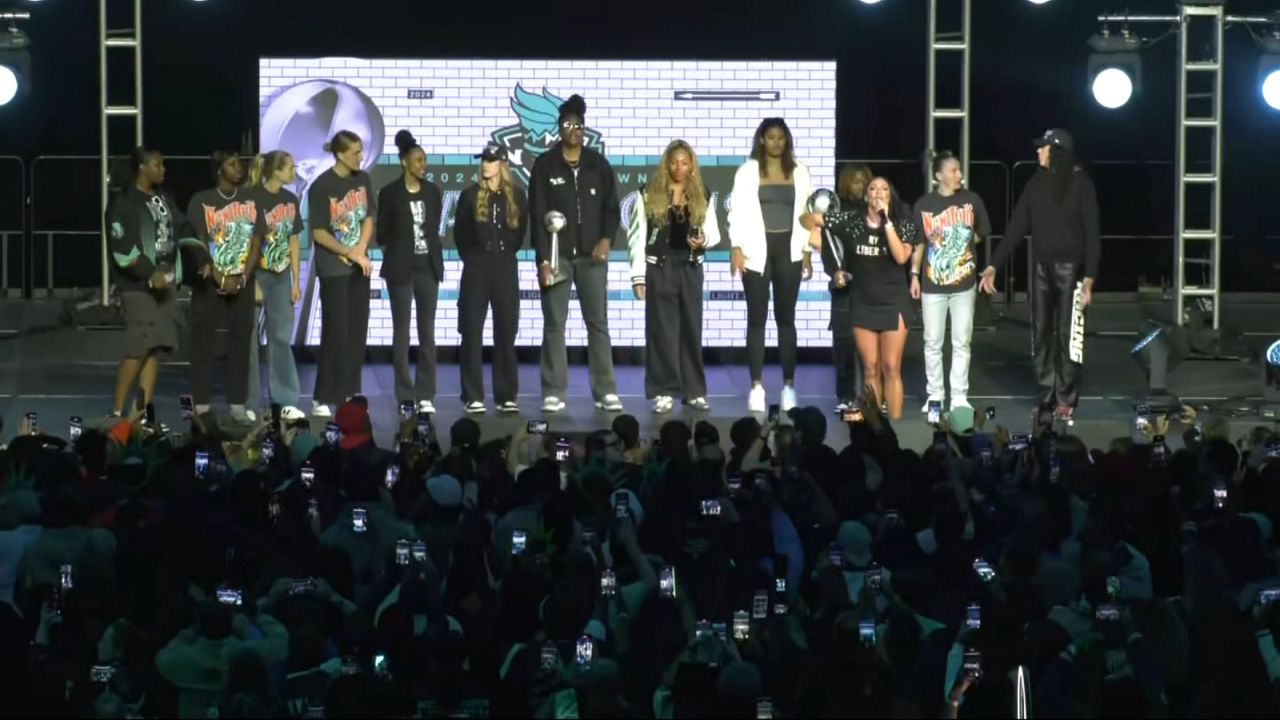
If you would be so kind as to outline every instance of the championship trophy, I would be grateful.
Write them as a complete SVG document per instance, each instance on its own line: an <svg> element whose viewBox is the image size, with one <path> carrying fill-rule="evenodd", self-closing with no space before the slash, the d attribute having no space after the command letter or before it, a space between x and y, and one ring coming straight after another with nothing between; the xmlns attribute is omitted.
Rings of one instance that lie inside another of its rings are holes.
<svg viewBox="0 0 1280 720"><path fill-rule="evenodd" d="M820 230L823 241L831 250L834 260L835 267L832 278L836 288L842 288L846 286L850 278L849 274L843 270L844 264L844 249L842 243L836 240L824 223ZM806 208L809 213L824 216L830 212L838 212L840 208L840 201L838 195L827 189L818 189L808 197Z"/></svg>
<svg viewBox="0 0 1280 720"><path fill-rule="evenodd" d="M567 280L568 276L561 267L559 231L566 226L566 218L561 212L553 210L544 215L544 227L551 237L550 242L550 261L551 278L545 287L550 287Z"/></svg>

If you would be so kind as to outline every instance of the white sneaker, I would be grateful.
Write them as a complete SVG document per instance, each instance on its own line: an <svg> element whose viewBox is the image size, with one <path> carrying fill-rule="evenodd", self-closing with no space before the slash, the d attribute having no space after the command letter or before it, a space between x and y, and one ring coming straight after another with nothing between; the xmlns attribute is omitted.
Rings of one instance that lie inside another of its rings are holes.
<svg viewBox="0 0 1280 720"><path fill-rule="evenodd" d="M484 414L487 410L485 404L479 401L474 401L469 403L465 404L464 409L467 414Z"/></svg>
<svg viewBox="0 0 1280 720"><path fill-rule="evenodd" d="M519 405L514 401L506 401L499 406L499 412L506 414L516 414L520 412Z"/></svg>
<svg viewBox="0 0 1280 720"><path fill-rule="evenodd" d="M420 400L417 407L419 413L434 414L436 411L432 402L428 400Z"/></svg>
<svg viewBox="0 0 1280 720"><path fill-rule="evenodd" d="M611 393L595 403L596 408L608 412L621 412L624 408L618 396Z"/></svg>
<svg viewBox="0 0 1280 720"><path fill-rule="evenodd" d="M314 404L312 411L312 416L319 418L332 418L332 410L327 404Z"/></svg>
<svg viewBox="0 0 1280 720"><path fill-rule="evenodd" d="M841 399L836 405L834 411L835 414L841 414L850 408L850 404L848 400Z"/></svg>
<svg viewBox="0 0 1280 720"><path fill-rule="evenodd" d="M972 406L968 402L966 397L953 397L950 406L951 410L954 410L958 408L966 408L972 410Z"/></svg>
<svg viewBox="0 0 1280 720"><path fill-rule="evenodd" d="M796 407L797 403L797 399L795 389L790 385L785 385L781 393L780 402L780 410L784 413Z"/></svg>
<svg viewBox="0 0 1280 720"><path fill-rule="evenodd" d="M762 385L754 385L749 392L748 401L748 412L762 414L766 412L766 395L765 390Z"/></svg>
<svg viewBox="0 0 1280 720"><path fill-rule="evenodd" d="M674 400L672 396L660 395L655 397L653 404L652 412L656 414L664 414L669 413L673 410L674 404Z"/></svg>
<svg viewBox="0 0 1280 720"><path fill-rule="evenodd" d="M549 396L544 399L542 407L542 411L546 413L553 413L562 411L565 407L565 402L554 396Z"/></svg>
<svg viewBox="0 0 1280 720"><path fill-rule="evenodd" d="M697 397L685 401L685 404L695 410L703 412L709 412L711 408L705 397Z"/></svg>

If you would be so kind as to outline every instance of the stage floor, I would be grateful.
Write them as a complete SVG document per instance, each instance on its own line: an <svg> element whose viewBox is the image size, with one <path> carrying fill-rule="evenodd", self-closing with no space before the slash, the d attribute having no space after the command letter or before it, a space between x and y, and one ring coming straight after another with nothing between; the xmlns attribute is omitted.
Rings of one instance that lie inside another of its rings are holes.
<svg viewBox="0 0 1280 720"><path fill-rule="evenodd" d="M63 433L70 415L82 415L88 426L102 420L108 410L122 335L119 330L61 328L0 339L0 407L8 434L15 431L24 412L37 411L42 425ZM1128 356L1140 324L1118 321L1122 308L1110 308L1096 324L1087 344L1083 392L1074 432L1093 445L1130 433L1134 395L1144 388L1143 372ZM1035 389L1027 327L1015 317L975 333L969 399L976 408L995 407L999 423L1018 433L1029 426ZM712 365L707 368L711 413L699 413L680 407L670 416L653 416L643 392L643 367L617 365L618 389L628 413L636 415L646 436L667 418L710 419L720 428L727 443L727 426L746 413L747 368L743 365ZM1261 396L1260 366L1244 362L1187 361L1172 373L1170 387L1188 403L1210 404L1230 398ZM920 332L912 332L904 356L907 402L898 430L905 443L921 448L929 442L930 431L918 411L924 400L924 378ZM594 410L584 366L572 367L566 410L550 418L553 430L578 433L609 425L611 415ZM396 409L391 365L378 363L365 365L363 390L370 399L376 437L385 444L393 431ZM498 416L493 410L477 418L488 438L506 434L525 419L541 417L538 366L529 363L520 367L521 417ZM173 427L178 426L178 395L189 391L189 365L181 353L162 366L158 390L160 419ZM798 369L797 388L800 402L829 410L834 405L833 374L829 364L804 364ZM437 422L442 429L463 415L457 364L440 364L438 377ZM1276 324L1275 313L1264 312L1246 326L1245 340L1256 354L1279 335L1266 329ZM308 411L316 366L302 362L303 409ZM782 381L776 365L766 368L766 386L774 403ZM838 447L846 442L843 427L829 414L828 441ZM1240 431L1261 421L1257 417L1234 420Z"/></svg>

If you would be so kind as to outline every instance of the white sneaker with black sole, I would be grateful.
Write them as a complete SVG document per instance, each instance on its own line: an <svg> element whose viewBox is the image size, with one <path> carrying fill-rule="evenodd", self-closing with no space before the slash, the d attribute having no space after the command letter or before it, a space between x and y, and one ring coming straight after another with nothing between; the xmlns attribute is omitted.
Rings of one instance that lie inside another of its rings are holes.
<svg viewBox="0 0 1280 720"><path fill-rule="evenodd" d="M660 395L655 397L652 408L652 412L656 414L666 414L672 412L674 405L674 400L672 396Z"/></svg>
<svg viewBox="0 0 1280 720"><path fill-rule="evenodd" d="M553 413L562 411L565 407L565 402L554 396L549 396L544 399L542 406L542 411L545 413Z"/></svg>
<svg viewBox="0 0 1280 720"><path fill-rule="evenodd" d="M436 411L432 402L428 400L423 400L418 402L417 409L419 413L434 414Z"/></svg>
<svg viewBox="0 0 1280 720"><path fill-rule="evenodd" d="M479 401L475 401L465 404L464 409L467 414L482 414L486 413L487 409L484 403Z"/></svg>
<svg viewBox="0 0 1280 720"><path fill-rule="evenodd" d="M685 401L685 405L697 411L703 412L707 412L711 410L709 403L705 397L696 397Z"/></svg>
<svg viewBox="0 0 1280 720"><path fill-rule="evenodd" d="M624 408L618 396L612 393L606 395L600 400L596 401L595 405L597 409L609 412L621 412Z"/></svg>
<svg viewBox="0 0 1280 720"><path fill-rule="evenodd" d="M315 404L312 410L312 414L314 417L327 419L332 417L332 410L327 404Z"/></svg>
<svg viewBox="0 0 1280 720"><path fill-rule="evenodd" d="M507 401L500 404L498 407L499 412L506 414L518 414L520 411L519 405L514 401Z"/></svg>
<svg viewBox="0 0 1280 720"><path fill-rule="evenodd" d="M748 412L764 414L766 411L767 400L765 391L762 385L754 385L751 389L748 396Z"/></svg>

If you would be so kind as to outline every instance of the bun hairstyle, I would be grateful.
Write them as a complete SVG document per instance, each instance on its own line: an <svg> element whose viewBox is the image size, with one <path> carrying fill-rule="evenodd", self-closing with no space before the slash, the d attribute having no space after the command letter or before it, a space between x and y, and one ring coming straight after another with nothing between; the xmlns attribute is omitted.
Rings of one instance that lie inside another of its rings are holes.
<svg viewBox="0 0 1280 720"><path fill-rule="evenodd" d="M257 155L253 161L248 174L250 187L258 187L278 171L292 156L286 151L278 149L267 153Z"/></svg>
<svg viewBox="0 0 1280 720"><path fill-rule="evenodd" d="M927 161L929 165L931 182L936 183L936 175L942 168L945 163L952 160L959 161L958 155L950 150L943 150L941 151L928 151L927 156Z"/></svg>
<svg viewBox="0 0 1280 720"><path fill-rule="evenodd" d="M332 139L323 146L323 150L336 156L340 153L344 152L354 145L362 142L359 136L348 130L340 130L334 135Z"/></svg>
<svg viewBox="0 0 1280 720"><path fill-rule="evenodd" d="M574 116L585 119L587 108L586 102L580 94L574 94L559 106L558 122L562 121L569 116Z"/></svg>
<svg viewBox="0 0 1280 720"><path fill-rule="evenodd" d="M227 160L234 157L238 157L237 153L231 151L217 150L210 154L210 161L212 173L215 181L217 180L221 168Z"/></svg>
<svg viewBox="0 0 1280 720"><path fill-rule="evenodd" d="M410 155L413 151L422 149L410 131L406 130L400 130L395 134L394 142L398 149L399 158L403 160Z"/></svg>

